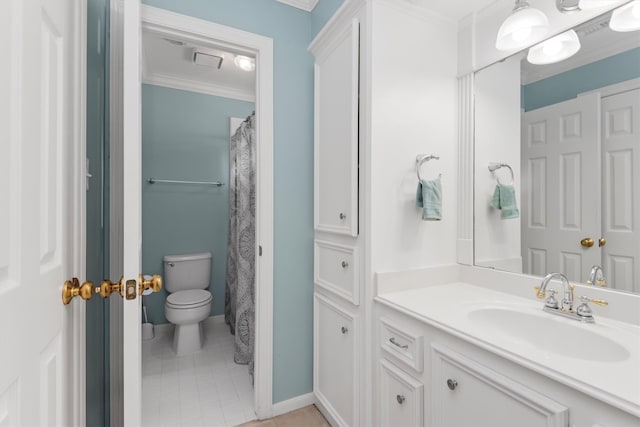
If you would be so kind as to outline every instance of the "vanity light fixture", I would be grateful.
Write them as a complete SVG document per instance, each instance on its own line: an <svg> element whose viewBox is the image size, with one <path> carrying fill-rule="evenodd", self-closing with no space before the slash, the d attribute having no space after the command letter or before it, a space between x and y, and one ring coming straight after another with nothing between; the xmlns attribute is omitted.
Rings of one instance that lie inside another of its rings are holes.
<svg viewBox="0 0 640 427"><path fill-rule="evenodd" d="M235 65L241 69L248 72L251 71L255 70L255 60L252 58L246 56L240 55L236 55L234 61Z"/></svg>
<svg viewBox="0 0 640 427"><path fill-rule="evenodd" d="M555 63L566 59L572 56L579 51L581 46L579 38L577 34L574 30L570 30L551 38L530 48L527 57L529 63L541 65Z"/></svg>
<svg viewBox="0 0 640 427"><path fill-rule="evenodd" d="M611 30L621 32L626 32L640 30L640 0L635 0L618 8L613 11L610 21L609 26Z"/></svg>
<svg viewBox="0 0 640 427"><path fill-rule="evenodd" d="M503 51L514 51L525 47L534 39L541 39L549 30L550 25L546 15L538 9L531 7L527 1L523 0L517 0L511 15L503 22L498 32L496 43L496 49Z"/></svg>

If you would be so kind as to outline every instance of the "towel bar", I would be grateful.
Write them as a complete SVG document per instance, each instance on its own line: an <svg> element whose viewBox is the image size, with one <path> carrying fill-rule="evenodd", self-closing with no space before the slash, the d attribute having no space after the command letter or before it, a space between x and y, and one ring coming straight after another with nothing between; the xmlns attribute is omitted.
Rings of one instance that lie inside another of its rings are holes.
<svg viewBox="0 0 640 427"><path fill-rule="evenodd" d="M422 178L420 174L420 169L423 164L433 159L435 160L439 160L440 158L439 156L431 155L420 154L416 156L416 173L419 181L422 181Z"/></svg>
<svg viewBox="0 0 640 427"><path fill-rule="evenodd" d="M514 183L514 174L513 170L510 165L509 165L505 163L498 163L492 162L488 164L488 168L490 172L494 172L499 169L504 168L508 168L510 172L511 179L511 183L507 185L513 185ZM505 185L500 180L500 179L496 174L496 179L499 185Z"/></svg>

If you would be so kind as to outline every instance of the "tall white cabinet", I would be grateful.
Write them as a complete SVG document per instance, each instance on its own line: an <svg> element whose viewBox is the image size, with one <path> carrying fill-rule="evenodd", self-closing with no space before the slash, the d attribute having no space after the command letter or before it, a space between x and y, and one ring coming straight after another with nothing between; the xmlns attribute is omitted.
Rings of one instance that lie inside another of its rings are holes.
<svg viewBox="0 0 640 427"><path fill-rule="evenodd" d="M360 303L362 266L359 255L362 243L359 233L359 150L361 141L359 137L360 91L360 21L355 15L329 32L325 31L309 48L315 56L315 139L314 224L315 228L314 273L314 390L320 409L334 426L360 426L360 391L362 336Z"/></svg>
<svg viewBox="0 0 640 427"><path fill-rule="evenodd" d="M422 392L402 376L392 363L380 369L373 357L375 272L425 267L429 263L444 264L455 261L455 233L454 174L446 172L455 166L456 35L456 26L430 13L428 3L391 0L351 0L346 2L315 39L309 48L315 59L315 179L314 342L314 392L320 409L333 426L371 426L375 421L374 398L382 381L391 386L390 393L405 388L407 399L400 408L408 408L402 419L420 420L418 400ZM417 181L415 170L416 156L422 153L439 155L441 160L428 166L430 174L444 173L444 219L437 222L424 222L415 201ZM391 420L400 414L390 405L386 414Z"/></svg>

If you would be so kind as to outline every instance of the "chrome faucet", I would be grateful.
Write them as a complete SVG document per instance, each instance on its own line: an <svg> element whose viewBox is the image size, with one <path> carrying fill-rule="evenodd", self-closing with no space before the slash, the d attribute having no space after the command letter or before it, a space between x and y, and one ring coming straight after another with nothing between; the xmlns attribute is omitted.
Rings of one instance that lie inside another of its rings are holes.
<svg viewBox="0 0 640 427"><path fill-rule="evenodd" d="M589 280L587 283L592 285L605 286L606 286L606 281L604 275L603 269L598 265L594 265L591 269L589 276Z"/></svg>
<svg viewBox="0 0 640 427"><path fill-rule="evenodd" d="M572 310L574 301L573 294L574 285L570 284L566 276L561 273L556 272L548 274L544 277L539 289L537 293L538 298L544 298L545 296L546 288L551 280L555 278L559 278L562 282L564 294L561 302L561 306L562 310L568 311ZM551 294L550 298L553 298L555 292Z"/></svg>
<svg viewBox="0 0 640 427"><path fill-rule="evenodd" d="M603 306L608 305L607 301L582 296L580 297L581 303L576 310L573 309L574 299L573 290L574 292L574 285L570 283L565 274L557 273L551 273L545 276L542 281L540 287L536 287L536 295L538 298L545 299L545 305L542 310L555 314L589 323L594 323L592 312L588 304L590 302ZM560 306L555 298L556 290L550 289L548 292L546 289L550 281L558 277L562 282L564 294ZM603 271L600 267L594 266L592 272L596 278L597 270Z"/></svg>

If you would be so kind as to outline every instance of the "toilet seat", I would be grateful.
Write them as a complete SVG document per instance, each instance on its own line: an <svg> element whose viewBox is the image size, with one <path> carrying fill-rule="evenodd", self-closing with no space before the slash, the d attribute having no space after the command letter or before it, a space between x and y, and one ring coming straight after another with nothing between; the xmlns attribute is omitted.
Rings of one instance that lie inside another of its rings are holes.
<svg viewBox="0 0 640 427"><path fill-rule="evenodd" d="M200 307L210 303L212 299L212 295L209 291L201 289L195 289L193 290L189 290L179 291L171 294L167 297L166 304L167 308L180 309L188 309Z"/></svg>

